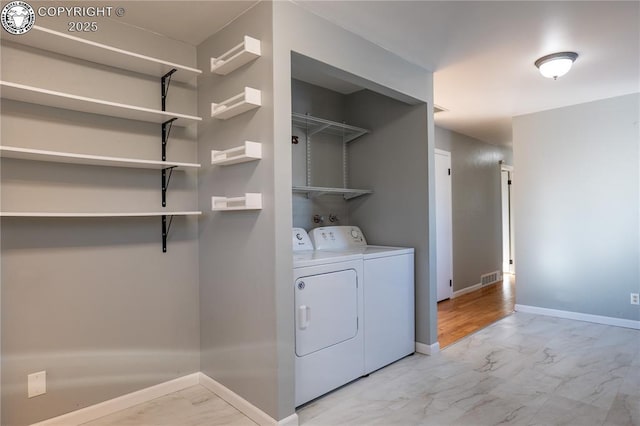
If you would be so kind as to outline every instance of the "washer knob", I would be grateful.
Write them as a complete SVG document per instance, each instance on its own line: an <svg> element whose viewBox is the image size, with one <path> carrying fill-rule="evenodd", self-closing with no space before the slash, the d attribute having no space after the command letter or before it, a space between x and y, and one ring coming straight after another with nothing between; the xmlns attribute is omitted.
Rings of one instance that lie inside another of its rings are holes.
<svg viewBox="0 0 640 426"><path fill-rule="evenodd" d="M356 229L352 229L350 233L353 238L358 238L359 236L359 234L357 230Z"/></svg>
<svg viewBox="0 0 640 426"><path fill-rule="evenodd" d="M303 237L299 232L298 234L297 232L296 237L298 240L302 240L303 238Z"/></svg>

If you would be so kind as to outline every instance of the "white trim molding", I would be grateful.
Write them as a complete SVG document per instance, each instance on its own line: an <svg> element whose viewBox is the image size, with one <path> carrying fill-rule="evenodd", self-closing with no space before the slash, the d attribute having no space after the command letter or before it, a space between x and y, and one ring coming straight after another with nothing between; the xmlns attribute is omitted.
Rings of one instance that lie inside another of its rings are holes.
<svg viewBox="0 0 640 426"><path fill-rule="evenodd" d="M231 405L258 424L262 426L275 426L279 425L290 426L298 426L298 415L295 413L279 422L257 407L242 397L215 380L200 372L199 379L199 384L206 388L217 395Z"/></svg>
<svg viewBox="0 0 640 426"><path fill-rule="evenodd" d="M206 388L231 405L255 422L262 426L298 426L299 422L297 414L295 413L279 421L274 419L254 405L221 384L202 373L198 372L143 389L68 413L33 424L30 426L78 426L88 422L152 400L196 385L200 385Z"/></svg>
<svg viewBox="0 0 640 426"><path fill-rule="evenodd" d="M299 426L299 419L297 413L295 413L277 422L277 426Z"/></svg>
<svg viewBox="0 0 640 426"><path fill-rule="evenodd" d="M543 315L555 317L589 322L620 327L635 329L640 329L640 321L603 316L583 313L568 311L545 308L533 306L516 304L515 307L515 311L519 312Z"/></svg>
<svg viewBox="0 0 640 426"><path fill-rule="evenodd" d="M52 418L30 425L33 426L76 426L131 407L187 388L193 386L198 385L199 381L200 373L194 373L130 393L96 404Z"/></svg>
<svg viewBox="0 0 640 426"><path fill-rule="evenodd" d="M478 283L473 285L453 292L451 299L452 298L453 299L468 293L478 290L482 288L482 283Z"/></svg>
<svg viewBox="0 0 640 426"><path fill-rule="evenodd" d="M432 355L439 352L440 350L439 342L434 343L430 345L418 342L415 342L415 351L418 353L428 355Z"/></svg>

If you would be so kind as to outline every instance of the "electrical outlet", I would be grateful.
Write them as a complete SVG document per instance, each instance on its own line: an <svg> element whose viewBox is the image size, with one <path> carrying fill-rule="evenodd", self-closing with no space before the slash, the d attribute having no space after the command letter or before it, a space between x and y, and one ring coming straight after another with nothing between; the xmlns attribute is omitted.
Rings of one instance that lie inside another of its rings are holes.
<svg viewBox="0 0 640 426"><path fill-rule="evenodd" d="M42 371L34 373L28 375L28 398L30 398L41 395L46 393L46 371Z"/></svg>
<svg viewBox="0 0 640 426"><path fill-rule="evenodd" d="M634 305L636 305L640 304L640 294L638 293L631 293L630 296L630 303Z"/></svg>

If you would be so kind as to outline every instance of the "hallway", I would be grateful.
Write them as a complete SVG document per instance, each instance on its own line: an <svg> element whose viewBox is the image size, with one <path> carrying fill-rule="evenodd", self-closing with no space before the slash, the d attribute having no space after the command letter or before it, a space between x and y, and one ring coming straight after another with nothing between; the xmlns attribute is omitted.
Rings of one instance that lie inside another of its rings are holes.
<svg viewBox="0 0 640 426"><path fill-rule="evenodd" d="M504 273L503 281L487 286L476 291L465 294L453 299L448 299L438 303L438 339L441 349L448 346L466 336L486 327L510 314L514 311L515 297L515 276Z"/></svg>

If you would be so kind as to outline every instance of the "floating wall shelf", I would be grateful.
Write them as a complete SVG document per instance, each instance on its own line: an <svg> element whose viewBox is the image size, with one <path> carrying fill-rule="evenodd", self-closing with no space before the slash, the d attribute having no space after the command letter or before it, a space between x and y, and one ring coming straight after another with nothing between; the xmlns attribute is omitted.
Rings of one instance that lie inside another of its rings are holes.
<svg viewBox="0 0 640 426"><path fill-rule="evenodd" d="M212 150L211 153L211 165L229 165L258 160L262 158L262 154L261 143L248 141L244 141L246 142L241 146L222 151Z"/></svg>
<svg viewBox="0 0 640 426"><path fill-rule="evenodd" d="M131 168L154 169L160 169L173 168L178 169L199 168L201 164L164 161L147 160L128 158L101 156L82 154L63 152L32 149L7 146L0 146L0 157L27 160L74 164Z"/></svg>
<svg viewBox="0 0 640 426"><path fill-rule="evenodd" d="M371 190L358 189L338 188L317 187L307 186L294 186L292 190L295 193L302 193L306 194L308 198L314 198L318 196L325 195L342 195L346 201L347 200L372 193L374 192Z"/></svg>
<svg viewBox="0 0 640 426"><path fill-rule="evenodd" d="M8 212L0 212L0 217L21 217L44 218L98 218L102 217L106 218L113 217L150 217L173 216L184 216L201 215L202 211L166 211L144 212L87 212L83 213L77 212Z"/></svg>
<svg viewBox="0 0 640 426"><path fill-rule="evenodd" d="M61 54L93 62L157 77L161 77L173 69L178 70L173 77L174 81L190 82L203 72L197 69L159 59L103 44L87 40L68 34L41 27L36 25L27 33L17 36L7 36L6 38L17 43L34 47Z"/></svg>
<svg viewBox="0 0 640 426"><path fill-rule="evenodd" d="M316 117L306 114L296 113L292 113L292 126L307 130L306 131L307 138L319 133L321 133L344 137L343 138L344 143L350 142L363 135L369 133L369 130L353 126Z"/></svg>
<svg viewBox="0 0 640 426"><path fill-rule="evenodd" d="M221 75L225 75L233 71L251 61L256 59L261 56L261 44L260 40L250 37L245 35L243 42L232 48L232 49L220 56L215 58L211 58L211 72Z"/></svg>
<svg viewBox="0 0 640 426"><path fill-rule="evenodd" d="M262 210L262 193L246 193L244 197L237 197L233 198L212 196L212 211L228 211L251 210Z"/></svg>
<svg viewBox="0 0 640 426"><path fill-rule="evenodd" d="M220 103L211 103L211 117L213 118L225 120L250 110L261 106L261 91L249 87L245 87L243 92Z"/></svg>
<svg viewBox="0 0 640 426"><path fill-rule="evenodd" d="M176 118L174 125L185 126L192 122L203 120L198 117L166 111L157 110L76 95L4 81L0 81L1 97L7 99L65 109L133 120L160 123Z"/></svg>

